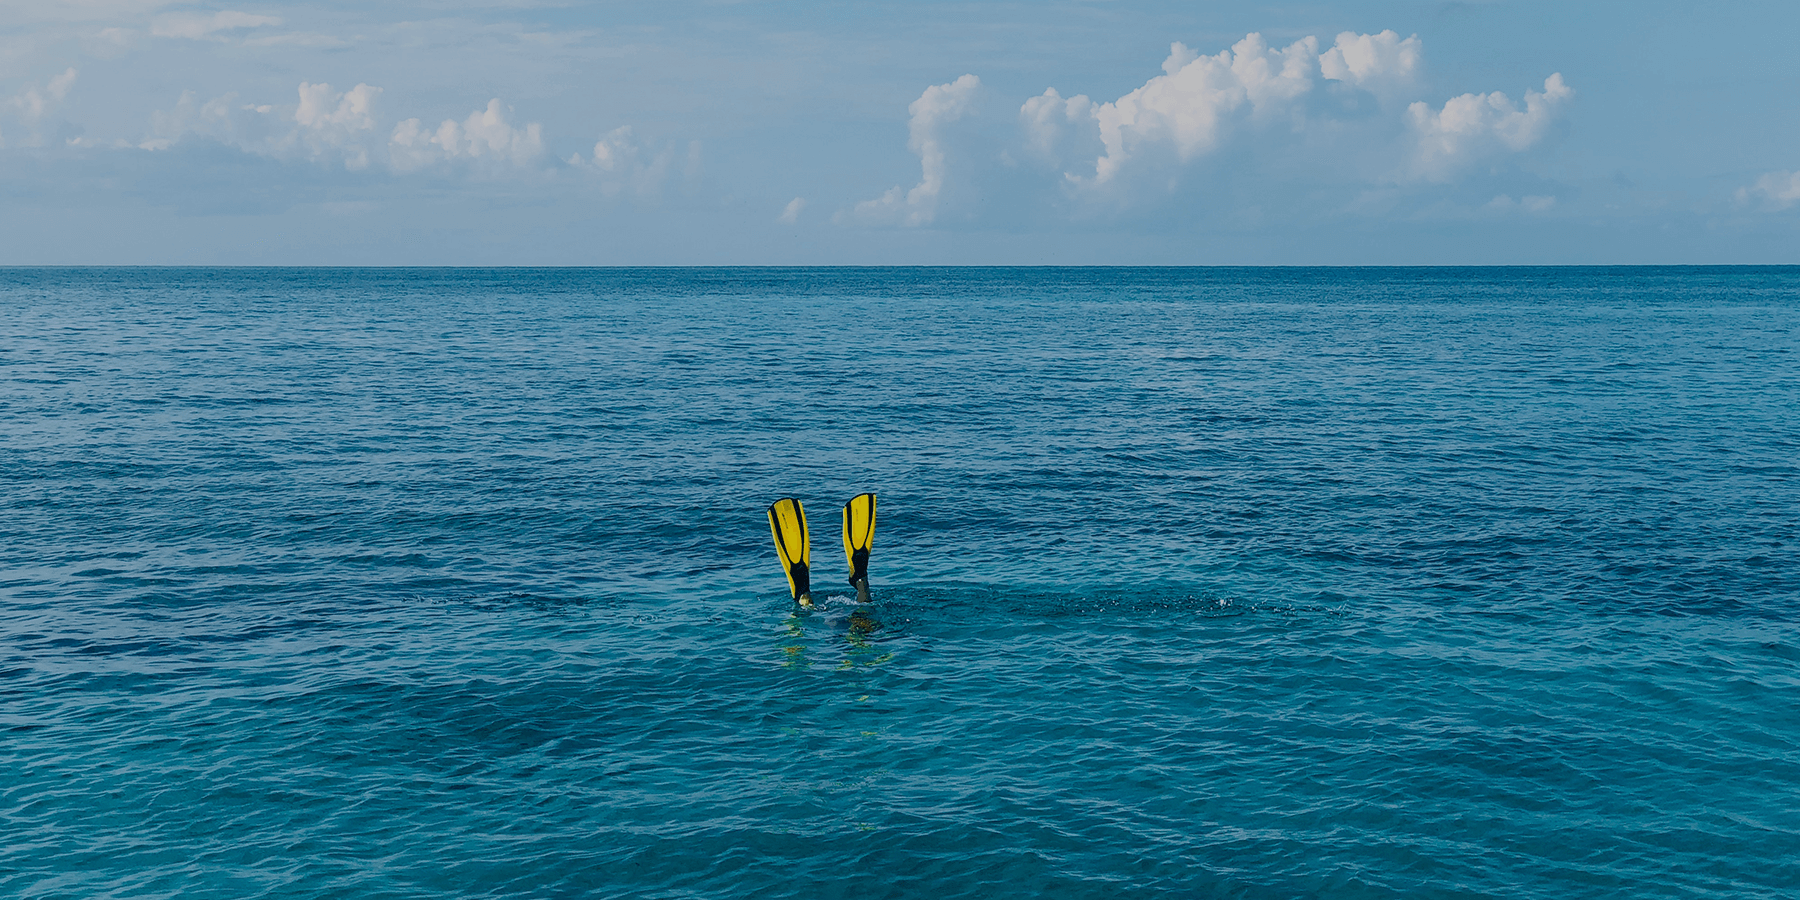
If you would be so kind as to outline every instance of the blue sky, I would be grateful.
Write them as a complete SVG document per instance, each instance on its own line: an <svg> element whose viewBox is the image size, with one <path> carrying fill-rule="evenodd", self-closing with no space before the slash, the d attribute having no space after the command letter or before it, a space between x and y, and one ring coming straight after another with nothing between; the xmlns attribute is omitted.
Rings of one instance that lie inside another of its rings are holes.
<svg viewBox="0 0 1800 900"><path fill-rule="evenodd" d="M157 0L0 2L0 264L1351 264L1800 263L1800 72L1788 45L1800 29L1800 6L1791 3L1305 2L626 2L168 3Z"/></svg>

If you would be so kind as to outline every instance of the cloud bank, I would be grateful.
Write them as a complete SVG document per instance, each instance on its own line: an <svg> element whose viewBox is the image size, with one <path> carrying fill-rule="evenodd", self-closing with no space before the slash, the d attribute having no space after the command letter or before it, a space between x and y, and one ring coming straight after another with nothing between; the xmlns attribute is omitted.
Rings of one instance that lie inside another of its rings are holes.
<svg viewBox="0 0 1800 900"><path fill-rule="evenodd" d="M784 185L779 196L730 196L719 203L763 203L779 224L820 221L870 228L994 228L1024 231L1101 223L1157 228L1201 222L1255 223L1299 216L1568 215L1564 186L1532 169L1567 120L1576 94L1559 73L1534 73L1528 90L1457 93L1430 87L1422 39L1388 30L1273 43L1257 32L1209 54L1175 41L1157 69L1115 98L1065 95L1053 84L1036 96L1001 98L974 73L926 86L908 106L906 146L918 170L829 200L817 183ZM522 117L500 97L477 96L434 115L409 115L378 85L300 81L287 97L247 99L230 92L207 99L191 91L151 114L151 129L111 143L87 138L79 127L54 117L79 74L72 68L18 89L0 103L0 146L62 148L68 153L236 150L274 173L284 164L296 183L326 184L326 172L417 181L526 179L577 186L598 196L653 203L676 184L691 194L700 182L701 144L649 139L627 126L585 132L594 143L553 149L542 124ZM174 11L145 17L140 27L169 44L199 41L235 49L278 32L282 19L246 11ZM1800 175L1775 171L1738 192L1740 201L1780 210L1800 202ZM801 193L830 214L817 216Z"/></svg>
<svg viewBox="0 0 1800 900"><path fill-rule="evenodd" d="M1331 178L1344 191L1447 185L1480 166L1506 168L1546 142L1575 94L1558 73L1515 103L1503 92L1462 94L1437 105L1422 99L1423 45L1416 35L1403 38L1392 30L1373 33L1341 32L1327 48L1314 36L1276 47L1254 32L1217 54L1205 55L1174 42L1159 74L1114 100L1097 101L1083 94L1065 97L1054 86L1018 105L1012 138L974 151L999 161L998 166L960 165L946 151L958 122L975 115L972 99L980 82L972 75L928 88L911 107L909 148L921 159L921 181L908 191L897 186L840 214L839 222L892 227L930 226L953 194L1003 190L1040 196L1037 208L1058 204L1065 215L1117 214L1174 202L1199 203L1261 183L1276 193L1283 184ZM982 171L958 182L958 171Z"/></svg>
<svg viewBox="0 0 1800 900"><path fill-rule="evenodd" d="M154 113L152 134L136 145L142 150L165 151L188 139L206 139L255 155L285 161L331 165L358 172L375 168L399 174L477 166L487 171L539 169L546 159L540 123L514 124L510 109L497 97L462 119L448 119L427 127L419 117L406 118L390 126L378 109L382 88L360 83L343 92L326 83L301 82L293 105L242 103L234 92L203 102L187 91L173 109Z"/></svg>
<svg viewBox="0 0 1800 900"><path fill-rule="evenodd" d="M427 131L418 118L410 118L396 125L389 140L390 158L398 171L410 171L444 162L463 160L524 167L533 165L544 153L540 123L530 123L518 128L508 121L509 110L496 98L489 101L485 109L473 112L461 122L445 119L434 129Z"/></svg>
<svg viewBox="0 0 1800 900"><path fill-rule="evenodd" d="M675 145L644 141L627 125L603 134L587 154L577 153L561 160L548 153L542 123L517 121L512 109L498 97L460 118L446 118L432 124L422 117L395 118L382 112L382 88L361 83L341 92L328 83L300 82L293 104L252 104L232 92L203 102L192 91L184 93L174 108L155 112L150 135L129 145L143 151L170 151L186 143L216 143L253 156L288 163L305 163L357 173L385 173L396 177L453 176L554 178L574 175L571 186L595 190L600 196L655 199L672 183L684 182L691 190L701 177L701 142L689 141L683 154Z"/></svg>

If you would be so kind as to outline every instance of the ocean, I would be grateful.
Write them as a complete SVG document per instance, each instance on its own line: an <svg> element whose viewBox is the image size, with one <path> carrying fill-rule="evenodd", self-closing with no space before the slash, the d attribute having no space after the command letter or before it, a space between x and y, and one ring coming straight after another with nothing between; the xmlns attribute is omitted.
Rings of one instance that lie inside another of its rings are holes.
<svg viewBox="0 0 1800 900"><path fill-rule="evenodd" d="M0 269L0 895L36 898L254 897L1341 898L1794 897L1800 870L1800 268L1337 269ZM784 495L803 501L812 527L815 608L794 605L772 546L764 509ZM867 608L845 583L838 506L863 490L880 496Z"/></svg>

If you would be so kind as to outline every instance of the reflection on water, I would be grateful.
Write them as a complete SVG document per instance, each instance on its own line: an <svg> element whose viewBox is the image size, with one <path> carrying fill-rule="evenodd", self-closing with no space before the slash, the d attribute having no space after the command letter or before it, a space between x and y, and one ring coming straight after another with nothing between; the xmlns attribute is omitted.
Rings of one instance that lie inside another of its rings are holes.
<svg viewBox="0 0 1800 900"><path fill-rule="evenodd" d="M878 604L850 601L845 598L829 597L810 607L796 607L782 623L776 639L782 653L782 667L797 669L808 669L816 662L836 665L838 669L880 665L891 660L895 654L881 646L882 633L886 627L880 617Z"/></svg>

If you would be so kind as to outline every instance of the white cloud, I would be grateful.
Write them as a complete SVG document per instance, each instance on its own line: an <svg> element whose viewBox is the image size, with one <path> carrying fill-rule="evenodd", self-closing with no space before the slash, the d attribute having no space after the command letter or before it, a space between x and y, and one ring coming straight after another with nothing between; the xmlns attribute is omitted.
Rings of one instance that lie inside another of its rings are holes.
<svg viewBox="0 0 1800 900"><path fill-rule="evenodd" d="M806 200L800 197L796 197L786 204L777 221L786 224L792 224L796 223L800 214L807 204Z"/></svg>
<svg viewBox="0 0 1800 900"><path fill-rule="evenodd" d="M152 134L137 145L141 149L157 151L170 149L188 135L204 137L250 153L272 158L343 164L348 170L363 170L371 164L376 121L373 106L382 89L361 83L346 92L335 92L329 84L302 82L297 89L298 101L293 107L240 103L236 93L228 93L200 104L194 92L185 92L173 110L154 112Z"/></svg>
<svg viewBox="0 0 1800 900"><path fill-rule="evenodd" d="M229 93L200 104L194 92L184 91L173 110L158 110L152 113L152 133L137 145L141 149L151 151L168 150L190 133L246 149L250 149L239 133L239 127L233 116L238 106L236 93Z"/></svg>
<svg viewBox="0 0 1800 900"><path fill-rule="evenodd" d="M352 172L375 168L404 173L430 168L474 166L488 172L541 168L545 155L540 123L513 124L509 108L497 97L461 120L447 119L431 128L417 118L395 119L383 116L378 108L383 89L362 82L347 91L337 91L328 83L300 82L292 105L244 103L232 92L202 103L193 92L185 92L173 109L154 112L152 132L136 146L147 151L169 150L190 136L208 139L254 155L285 161L340 164Z"/></svg>
<svg viewBox="0 0 1800 900"><path fill-rule="evenodd" d="M71 67L53 78L44 86L31 85L9 99L9 105L18 111L22 119L32 122L42 118L47 112L66 97L78 75L78 70Z"/></svg>
<svg viewBox="0 0 1800 900"><path fill-rule="evenodd" d="M588 158L575 153L567 162L572 166L592 174L598 181L602 192L608 197L628 194L642 198L654 197L660 194L669 176L674 156L672 149L666 146L654 146L638 138L630 126L622 126L612 130L596 141ZM698 142L692 142L689 147L687 164L694 177L698 177L700 150Z"/></svg>
<svg viewBox="0 0 1800 900"><path fill-rule="evenodd" d="M278 159L341 163L354 172L385 160L391 169L403 172L443 162L471 160L510 165L528 165L542 155L541 127L535 122L519 128L508 122L506 109L497 98L462 121L446 120L434 130L424 129L417 118L403 120L388 132L375 106L382 89L363 83L341 93L326 83L300 82L296 103L291 106L240 103L234 92L203 103L191 92L186 92L174 109L153 115L153 135L138 145L145 150L167 150L189 134L208 138L250 153Z"/></svg>
<svg viewBox="0 0 1800 900"><path fill-rule="evenodd" d="M1556 73L1516 105L1501 93L1463 95L1438 106L1418 101L1424 68L1422 40L1386 30L1374 33L1341 32L1327 49L1310 36L1277 48L1253 32L1219 54L1203 55L1174 42L1159 74L1113 101L1096 101L1081 93L1067 98L1053 87L1023 102L1018 111L1019 145L998 152L1009 165L1018 163L1052 175L1060 196L1046 205L1080 217L1158 207L1183 194L1215 206L1232 197L1264 214L1271 196L1303 190L1347 212L1357 205L1356 192L1377 184L1418 186L1455 180L1481 162L1497 173L1514 157L1543 143L1575 93ZM1544 213L1555 200L1536 191L1523 200L1509 200L1515 210ZM1012 191L1028 190L1019 176L1008 176Z"/></svg>
<svg viewBox="0 0 1800 900"><path fill-rule="evenodd" d="M334 93L329 84L302 82L299 88L299 102L292 118L298 126L295 136L309 159L314 161L341 154L348 169L360 171L370 164L369 151L363 139L377 127L372 112L372 105L382 89L360 83L348 92Z"/></svg>
<svg viewBox="0 0 1800 900"><path fill-rule="evenodd" d="M1424 101L1412 103L1406 113L1417 140L1411 176L1430 181L1445 181L1465 166L1500 153L1524 151L1540 141L1574 93L1557 73L1545 79L1543 92L1527 91L1522 110L1503 93L1464 94L1448 101L1436 112Z"/></svg>
<svg viewBox="0 0 1800 900"><path fill-rule="evenodd" d="M973 74L965 74L953 82L929 87L908 107L910 115L908 147L921 158L921 181L908 191L897 185L878 198L858 203L851 212L851 218L864 224L918 226L930 224L934 219L947 172L947 157L942 134L944 126L965 116L970 112L980 81Z"/></svg>
<svg viewBox="0 0 1800 900"><path fill-rule="evenodd" d="M609 172L626 172L643 168L641 158L645 155L642 147L636 139L630 126L622 126L604 136L594 144L590 161L594 168Z"/></svg>
<svg viewBox="0 0 1800 900"><path fill-rule="evenodd" d="M1065 142L1073 130L1072 126L1079 126L1095 119L1094 105L1090 99L1083 95L1065 99L1053 88L1047 88L1043 95L1029 99L1021 106L1020 119L1027 133L1029 146L1042 157L1059 164Z"/></svg>
<svg viewBox="0 0 1800 900"><path fill-rule="evenodd" d="M52 102L59 102L65 99L78 74L78 69L71 67L49 81L45 92Z"/></svg>
<svg viewBox="0 0 1800 900"><path fill-rule="evenodd" d="M1253 33L1216 55L1200 56L1181 42L1173 43L1162 73L1115 101L1096 103L1083 94L1065 100L1054 88L1025 102L1019 111L1030 148L1057 163L1071 139L1086 147L1096 133L1100 143L1090 172L1069 171L1068 178L1092 186L1107 184L1133 165L1156 169L1187 163L1218 149L1238 132L1272 129L1290 134L1304 132L1320 110L1309 110L1309 98L1328 81L1387 97L1411 87L1421 64L1423 46L1416 35L1402 39L1392 30L1375 34L1339 33L1333 46L1321 54L1317 37L1305 37L1282 48L1270 47L1260 34Z"/></svg>
<svg viewBox="0 0 1800 900"><path fill-rule="evenodd" d="M352 91L334 94L327 83L312 84L303 81L298 89L300 100L293 117L301 127L316 130L336 130L365 131L374 128L375 124L371 111L372 102L382 89L359 83Z"/></svg>
<svg viewBox="0 0 1800 900"><path fill-rule="evenodd" d="M205 39L220 33L282 24L283 20L278 17L259 15L236 11L227 10L214 13L210 16L192 13L177 13L160 16L153 21L151 32L153 36L189 39Z"/></svg>
<svg viewBox="0 0 1800 900"><path fill-rule="evenodd" d="M1219 145L1232 114L1247 107L1250 114L1274 115L1313 88L1317 56L1317 38L1307 37L1278 51L1267 46L1261 35L1252 33L1225 52L1200 58L1180 42L1173 44L1162 74L1114 102L1101 104L1094 109L1106 153L1095 164L1094 181L1107 182L1144 144L1171 144L1183 163Z"/></svg>
<svg viewBox="0 0 1800 900"><path fill-rule="evenodd" d="M1372 188L1389 205L1441 191L1430 186L1458 180L1483 163L1487 192L1451 202L1465 215L1477 211L1496 187L1531 186L1526 192L1511 190L1485 209L1543 215L1557 204L1543 179L1519 180L1511 171L1519 155L1543 143L1575 94L1557 73L1515 104L1502 93L1462 95L1437 106L1421 101L1424 60L1421 38L1385 30L1373 33L1342 32L1326 47L1314 36L1275 47L1254 32L1217 54L1201 55L1180 42L1173 43L1160 73L1112 101L1065 95L1053 87L1019 105L1010 141L974 116L975 75L928 88L911 107L909 147L920 157L921 179L913 188L895 187L834 217L837 222L916 227L945 222L953 209L994 222L1011 216L1023 224L1049 214L1079 219L1150 213L1180 219L1237 214L1246 223L1283 215L1367 217ZM1447 209L1441 199L1426 203L1430 209ZM947 127L967 115L975 122Z"/></svg>
<svg viewBox="0 0 1800 900"><path fill-rule="evenodd" d="M507 110L496 97L484 109L473 112L461 123L447 118L434 129L427 130L417 118L403 120L395 126L389 141L390 158L396 170L407 171L443 162L463 160L505 165L526 166L537 160L543 152L541 125L533 122L517 128L507 120Z"/></svg>
<svg viewBox="0 0 1800 900"><path fill-rule="evenodd" d="M1758 198L1766 207L1778 210L1785 210L1800 202L1800 171L1777 171L1764 174L1754 184L1736 191L1736 199L1742 204Z"/></svg>
<svg viewBox="0 0 1800 900"><path fill-rule="evenodd" d="M1380 93L1403 89L1411 83L1421 62L1423 46L1416 34L1403 40L1392 30L1385 30L1377 34L1340 33L1331 49L1321 55L1319 60L1322 77Z"/></svg>
<svg viewBox="0 0 1800 900"><path fill-rule="evenodd" d="M78 76L78 70L70 67L41 86L35 84L28 86L7 100L5 107L13 111L16 118L31 135L25 140L27 145L36 146L42 143L39 126L43 119L66 98ZM0 134L0 148L7 146L3 134Z"/></svg>

